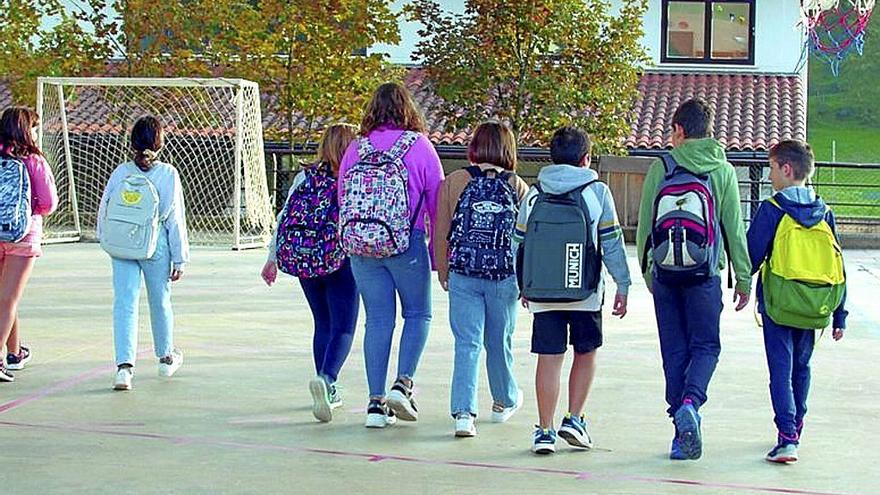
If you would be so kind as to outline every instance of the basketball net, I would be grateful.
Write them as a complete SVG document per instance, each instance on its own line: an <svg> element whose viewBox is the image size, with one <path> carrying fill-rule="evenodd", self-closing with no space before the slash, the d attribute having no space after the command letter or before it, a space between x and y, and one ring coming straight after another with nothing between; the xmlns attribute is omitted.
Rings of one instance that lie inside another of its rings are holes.
<svg viewBox="0 0 880 495"><path fill-rule="evenodd" d="M833 75L838 76L841 62L854 51L859 55L863 54L865 32L875 4L875 0L801 0L801 26L804 31L806 40L801 64L806 63L806 54L812 54L830 65Z"/></svg>

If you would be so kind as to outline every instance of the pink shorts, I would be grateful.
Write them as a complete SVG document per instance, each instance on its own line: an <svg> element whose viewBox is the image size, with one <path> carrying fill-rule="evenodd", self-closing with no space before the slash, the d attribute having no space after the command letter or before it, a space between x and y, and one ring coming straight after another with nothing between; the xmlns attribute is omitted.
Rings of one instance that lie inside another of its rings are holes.
<svg viewBox="0 0 880 495"><path fill-rule="evenodd" d="M0 260L4 259L8 256L27 257L40 257L43 253L41 246L40 237L31 232L20 241L15 243L0 243Z"/></svg>

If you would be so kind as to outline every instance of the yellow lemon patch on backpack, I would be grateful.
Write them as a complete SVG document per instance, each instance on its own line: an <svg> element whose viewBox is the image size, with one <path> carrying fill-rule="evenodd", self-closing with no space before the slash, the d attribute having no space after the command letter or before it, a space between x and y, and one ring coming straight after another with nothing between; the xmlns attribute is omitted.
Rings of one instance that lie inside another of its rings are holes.
<svg viewBox="0 0 880 495"><path fill-rule="evenodd" d="M142 200L142 194L137 191L131 191L123 190L121 194L121 198L124 204L132 206L139 204Z"/></svg>
<svg viewBox="0 0 880 495"><path fill-rule="evenodd" d="M829 324L831 315L840 303L845 289L845 274L841 247L830 226L824 219L809 228L800 224L786 212L780 221L774 239L771 255L762 268L762 277L767 314L778 324L804 329L823 328ZM778 204L772 197L769 201L778 208Z"/></svg>

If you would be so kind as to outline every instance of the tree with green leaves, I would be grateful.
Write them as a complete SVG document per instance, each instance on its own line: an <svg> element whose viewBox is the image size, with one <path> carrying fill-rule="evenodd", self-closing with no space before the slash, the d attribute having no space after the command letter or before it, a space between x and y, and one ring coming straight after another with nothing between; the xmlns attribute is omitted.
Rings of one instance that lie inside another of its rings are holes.
<svg viewBox="0 0 880 495"><path fill-rule="evenodd" d="M632 109L639 94L637 88L640 72L648 60L640 41L643 34L642 18L647 8L647 0L624 0L618 13L614 14L609 4L602 0L525 0L514 2L499 0L467 0L464 14L448 14L434 0L415 0L408 8L410 18L422 22L416 54L420 59L433 89L444 101L442 112L447 126L470 127L488 118L499 118L511 126L521 143L545 143L556 128L562 125L575 125L589 131L598 145L598 152L623 152Z"/></svg>

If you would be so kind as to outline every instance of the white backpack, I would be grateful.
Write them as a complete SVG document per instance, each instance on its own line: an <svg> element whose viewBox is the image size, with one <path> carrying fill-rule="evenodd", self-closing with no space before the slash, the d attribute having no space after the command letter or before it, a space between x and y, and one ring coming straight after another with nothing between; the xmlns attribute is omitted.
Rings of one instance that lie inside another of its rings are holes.
<svg viewBox="0 0 880 495"><path fill-rule="evenodd" d="M111 190L108 196L108 203L104 212L100 237L101 247L111 256L115 258L135 260L143 260L151 258L156 249L159 235L159 196L155 185L145 176L137 172L133 172Z"/></svg>

